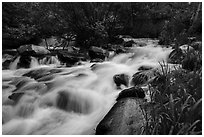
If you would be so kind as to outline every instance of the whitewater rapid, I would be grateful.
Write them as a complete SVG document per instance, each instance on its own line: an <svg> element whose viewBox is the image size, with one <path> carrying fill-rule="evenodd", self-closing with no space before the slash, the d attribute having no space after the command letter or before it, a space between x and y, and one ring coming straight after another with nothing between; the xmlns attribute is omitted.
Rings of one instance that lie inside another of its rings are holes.
<svg viewBox="0 0 204 137"><path fill-rule="evenodd" d="M144 66L149 66L153 68L156 68L160 66L158 62L167 61L169 53L173 50L170 48L163 48L148 40L147 46L141 47L132 47L129 53L125 53L117 55L101 63L96 63L82 62L81 65L70 67L68 68L60 66L60 62L55 58L50 59L46 59L39 61L34 58L32 58L31 64L29 69L16 69L16 63L20 60L17 58L10 66L10 70L2 70L2 118L3 122L2 129L3 134L68 134L95 134L95 129L97 125L112 107L119 92L123 89L128 87L123 86L121 90L117 88L113 80L113 75L124 73L130 77L137 72L139 67ZM41 73L49 72L49 75L46 75L38 79L31 77L27 74L31 71L35 72L37 70ZM23 93L23 95L17 102L13 101L8 98L12 93ZM63 105L63 100L66 100L66 106Z"/></svg>

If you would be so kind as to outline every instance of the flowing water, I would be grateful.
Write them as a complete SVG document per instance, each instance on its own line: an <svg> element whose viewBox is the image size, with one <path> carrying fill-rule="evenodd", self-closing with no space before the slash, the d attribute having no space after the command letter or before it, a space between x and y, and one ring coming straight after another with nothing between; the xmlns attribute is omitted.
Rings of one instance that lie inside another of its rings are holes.
<svg viewBox="0 0 204 137"><path fill-rule="evenodd" d="M130 76L137 72L139 67L144 66L149 66L155 68L159 67L158 62L166 61L168 56L172 49L168 48L162 48L149 40L146 47L135 47L131 48L130 53L119 54L110 59L108 59L102 63L94 63L84 62L80 65L68 68L64 67L59 67L60 63L55 56L49 59L45 58L39 61L35 58L32 58L31 64L29 69L16 69L16 65L20 58L17 58L11 65L9 70L3 70L2 75L2 116L3 124L2 128L3 134L94 134L97 125L107 113L113 105L118 94L124 87L122 89L118 89L114 83L113 76L116 74L124 73ZM22 96L18 98L12 93L15 93Z"/></svg>

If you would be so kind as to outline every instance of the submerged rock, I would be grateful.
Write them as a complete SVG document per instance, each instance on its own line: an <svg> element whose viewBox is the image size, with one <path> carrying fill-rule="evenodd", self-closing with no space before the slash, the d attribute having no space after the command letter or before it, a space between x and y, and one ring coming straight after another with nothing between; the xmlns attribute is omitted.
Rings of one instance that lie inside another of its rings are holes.
<svg viewBox="0 0 204 137"><path fill-rule="evenodd" d="M43 77L48 75L51 74L49 70L47 69L39 68L41 69L38 69L32 70L28 72L23 75L24 76L28 77L33 78L36 80Z"/></svg>
<svg viewBox="0 0 204 137"><path fill-rule="evenodd" d="M111 109L108 113L98 125L96 129L96 135L140 135L142 132L142 128L144 121L144 117L140 108L140 104L141 100L133 98L124 98L120 100L111 108Z"/></svg>
<svg viewBox="0 0 204 137"><path fill-rule="evenodd" d="M123 98L135 97L138 98L145 98L145 93L143 89L137 86L136 87L132 87L127 89L125 89L119 93L119 95L116 100L118 101L119 100Z"/></svg>
<svg viewBox="0 0 204 137"><path fill-rule="evenodd" d="M57 100L56 102L56 106L60 109L64 110L65 111L77 113L82 113L87 114L90 110L90 105L88 101L87 99L86 101L86 99L79 96L73 95L75 94L71 93L65 91L62 91L58 92Z"/></svg>

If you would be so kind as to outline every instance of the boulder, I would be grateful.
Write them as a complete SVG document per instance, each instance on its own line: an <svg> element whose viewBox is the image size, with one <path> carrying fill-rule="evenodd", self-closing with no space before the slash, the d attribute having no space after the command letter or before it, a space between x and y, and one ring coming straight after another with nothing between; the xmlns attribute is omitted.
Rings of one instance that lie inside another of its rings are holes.
<svg viewBox="0 0 204 137"><path fill-rule="evenodd" d="M64 51L58 51L57 55L59 60L63 63L66 63L66 66L71 66L75 64L80 61L85 61L86 59L87 58L83 55L78 53L71 53Z"/></svg>
<svg viewBox="0 0 204 137"><path fill-rule="evenodd" d="M119 93L119 94L116 100L118 101L119 100L125 98L133 97L140 98L145 98L145 93L143 89L140 87L136 86L134 87L130 87L132 88L125 89Z"/></svg>
<svg viewBox="0 0 204 137"><path fill-rule="evenodd" d="M146 83L148 81L148 77L146 73L142 72L139 72L135 73L132 77L131 84L135 86L137 85L141 85Z"/></svg>
<svg viewBox="0 0 204 137"><path fill-rule="evenodd" d="M125 74L116 74L118 75L114 75L113 78L114 81L117 87L120 87L121 85L125 85L127 88L129 84L129 76Z"/></svg>
<svg viewBox="0 0 204 137"><path fill-rule="evenodd" d="M145 122L144 116L140 107L141 101L140 99L134 98L124 98L118 101L117 101L108 113L103 119L97 126L95 135L138 135L142 134L142 127Z"/></svg>
<svg viewBox="0 0 204 137"><path fill-rule="evenodd" d="M98 47L93 46L89 49L88 53L91 60L98 58L99 59L105 60L105 57L108 57L108 52L105 52L107 51L103 49Z"/></svg>
<svg viewBox="0 0 204 137"><path fill-rule="evenodd" d="M17 68L30 68L31 58L31 56L27 55L22 55L24 56L20 56L19 62L17 64Z"/></svg>
<svg viewBox="0 0 204 137"><path fill-rule="evenodd" d="M132 40L126 42L122 45L125 47L131 47L134 46L132 45L136 43Z"/></svg>
<svg viewBox="0 0 204 137"><path fill-rule="evenodd" d="M48 50L44 47L31 44L27 44L29 45L24 45L20 46L17 50L20 55L33 56L38 56L43 55L50 54L50 51Z"/></svg>

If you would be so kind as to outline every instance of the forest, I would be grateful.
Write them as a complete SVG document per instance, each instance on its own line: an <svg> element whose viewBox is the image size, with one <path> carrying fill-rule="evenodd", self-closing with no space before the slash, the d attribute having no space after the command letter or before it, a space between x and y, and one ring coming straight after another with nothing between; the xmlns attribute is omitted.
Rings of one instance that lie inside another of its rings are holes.
<svg viewBox="0 0 204 137"><path fill-rule="evenodd" d="M55 36L68 42L73 39L75 39L78 46L83 47L88 47L96 45L99 47L104 44L116 42L117 36L120 35L129 35L135 38L158 38L161 40L161 44L169 44L185 30L188 36L195 36L201 39L202 24L201 3L123 3L118 2L114 3L110 3L106 2L102 3L93 2L87 3L37 3L27 2L29 3L3 3L2 16L2 21L3 25L2 32L3 48L16 48L24 44L37 43L42 39L50 38L51 36Z"/></svg>

